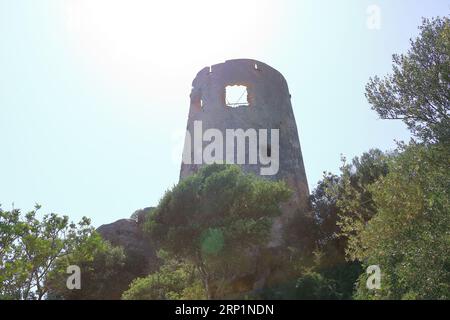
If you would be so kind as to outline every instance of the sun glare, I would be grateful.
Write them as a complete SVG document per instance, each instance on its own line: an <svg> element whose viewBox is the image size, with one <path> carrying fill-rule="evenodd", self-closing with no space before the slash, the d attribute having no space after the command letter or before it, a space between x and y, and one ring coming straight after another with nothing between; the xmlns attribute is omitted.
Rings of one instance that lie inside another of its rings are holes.
<svg viewBox="0 0 450 320"><path fill-rule="evenodd" d="M78 54L110 77L134 83L154 78L155 74L171 77L176 73L185 71L192 74L208 64L222 62L227 59L241 57L255 57L270 42L270 38L276 26L272 25L270 21L276 21L274 7L269 0L246 1L232 0L225 1L205 0L181 1L155 1L133 0L122 1L106 0L69 0L67 4L67 25L71 41Z"/></svg>

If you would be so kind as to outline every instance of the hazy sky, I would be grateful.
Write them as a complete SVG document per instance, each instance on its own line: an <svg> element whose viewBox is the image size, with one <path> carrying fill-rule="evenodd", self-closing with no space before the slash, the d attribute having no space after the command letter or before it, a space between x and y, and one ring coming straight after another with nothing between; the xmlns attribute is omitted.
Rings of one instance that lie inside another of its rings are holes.
<svg viewBox="0 0 450 320"><path fill-rule="evenodd" d="M285 76L290 89L309 185L311 190L325 171L338 172L341 153L350 158L375 147L385 150L394 148L395 140L408 140L409 134L402 123L378 119L364 98L364 86L371 75L383 75L391 70L391 54L407 51L410 37L417 35L421 17L449 15L450 1L397 0L287 1L254 0L214 1L60 0L0 0L0 202L5 210L13 204L27 212L37 202L43 205L43 211L65 214L77 221L83 215L91 217L95 226L129 216L137 209L156 205L164 192L178 181L181 157L180 140L186 125L191 83L197 72L206 66L235 58L253 58L271 65ZM380 29L367 28L367 8L372 5L377 5L381 12Z"/></svg>

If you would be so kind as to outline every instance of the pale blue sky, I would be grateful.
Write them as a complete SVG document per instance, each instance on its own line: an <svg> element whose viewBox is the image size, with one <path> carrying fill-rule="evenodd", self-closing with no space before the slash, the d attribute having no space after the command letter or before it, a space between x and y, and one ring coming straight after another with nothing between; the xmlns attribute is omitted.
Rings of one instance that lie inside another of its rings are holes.
<svg viewBox="0 0 450 320"><path fill-rule="evenodd" d="M42 204L44 211L66 214L76 221L83 215L91 217L95 226L128 216L136 209L157 204L164 191L177 182L181 157L177 141L186 126L191 81L204 66L235 58L252 58L265 62L283 73L289 85L309 184L312 189L325 170L338 172L341 153L351 158L371 148L392 149L396 140L408 140L409 134L402 123L379 120L364 98L364 86L370 76L385 74L391 70L391 54L407 51L410 37L417 35L422 16L448 15L450 1L397 0L287 1L208 1L70 0L64 1L0 0L0 202L5 210L14 202L16 208L30 209L35 202ZM381 30L369 30L366 25L368 5L378 5L381 10Z"/></svg>

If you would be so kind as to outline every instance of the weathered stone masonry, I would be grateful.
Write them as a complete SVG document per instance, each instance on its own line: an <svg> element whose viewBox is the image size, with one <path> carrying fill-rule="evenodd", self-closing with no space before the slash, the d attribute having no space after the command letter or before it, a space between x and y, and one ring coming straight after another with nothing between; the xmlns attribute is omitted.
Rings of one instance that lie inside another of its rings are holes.
<svg viewBox="0 0 450 320"><path fill-rule="evenodd" d="M245 59L237 60L231 60L202 69L197 75L192 84L191 100L187 125L187 129L193 137L193 127L194 121L202 120L203 130L213 128L218 129L225 135L225 129L279 129L279 171L275 176L263 176L269 179L284 180L294 191L292 198L283 207L283 215L274 222L272 238L272 245L280 245L283 227L295 213L308 207L308 199L309 193L295 118L292 110L291 99L287 83L282 74L266 64L255 60ZM248 106L231 107L226 105L225 94L225 88L231 85L241 85L247 87L248 97ZM200 164L181 164L180 180L198 171ZM259 164L242 164L243 171L259 173Z"/></svg>

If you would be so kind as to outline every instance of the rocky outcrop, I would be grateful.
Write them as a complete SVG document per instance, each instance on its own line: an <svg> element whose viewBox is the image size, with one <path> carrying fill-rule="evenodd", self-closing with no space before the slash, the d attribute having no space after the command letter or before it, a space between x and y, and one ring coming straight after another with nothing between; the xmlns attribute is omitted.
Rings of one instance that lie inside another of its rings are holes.
<svg viewBox="0 0 450 320"><path fill-rule="evenodd" d="M150 240L144 233L142 229L144 221L145 214L149 212L153 208L147 208L137 211L132 215L133 219L121 219L109 224L102 225L96 230L103 238L115 246L123 246L128 261L132 262L133 268L138 275L136 276L144 276L157 270L159 266L159 259L157 258L155 249L152 245Z"/></svg>

